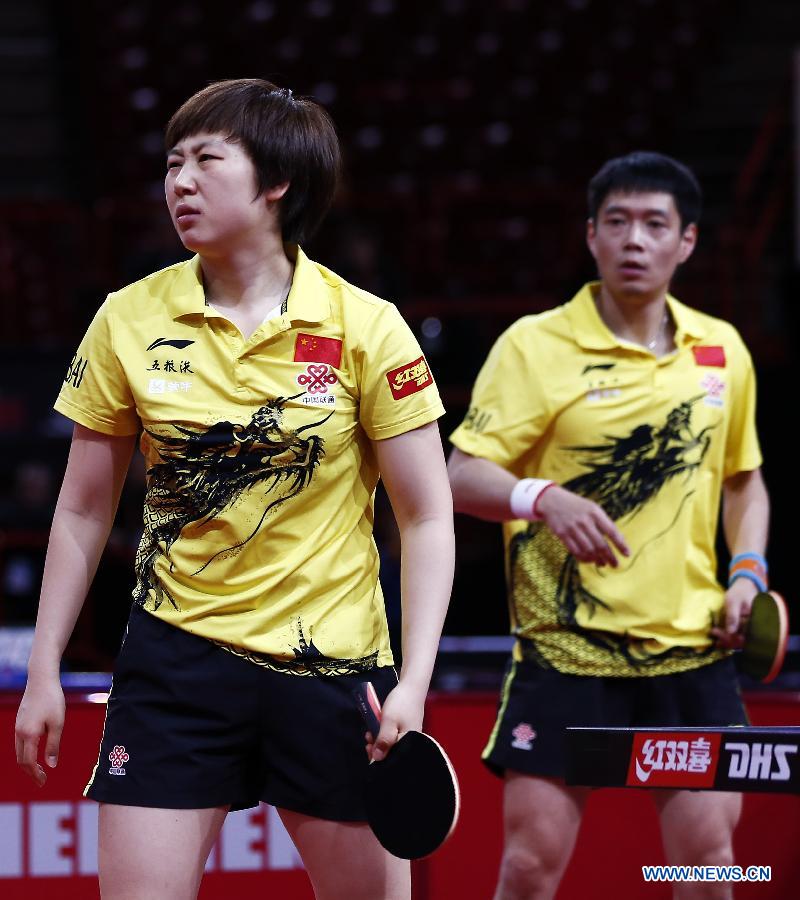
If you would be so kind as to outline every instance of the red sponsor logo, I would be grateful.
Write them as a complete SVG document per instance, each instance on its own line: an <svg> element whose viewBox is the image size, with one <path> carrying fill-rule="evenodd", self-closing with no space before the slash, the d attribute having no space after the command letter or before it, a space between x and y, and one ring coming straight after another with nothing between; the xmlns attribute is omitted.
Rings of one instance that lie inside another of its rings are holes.
<svg viewBox="0 0 800 900"><path fill-rule="evenodd" d="M433 378L423 355L416 360L388 372L386 376L394 398L398 400L423 389L433 383Z"/></svg>
<svg viewBox="0 0 800 900"><path fill-rule="evenodd" d="M124 764L129 761L130 757L124 745L115 745L112 751L108 754L108 758L111 763L111 767L108 774L117 775L126 775Z"/></svg>
<svg viewBox="0 0 800 900"><path fill-rule="evenodd" d="M513 739L512 746L518 749L532 750L532 742L536 739L537 735L536 731L527 723L521 722L511 731Z"/></svg>
<svg viewBox="0 0 800 900"><path fill-rule="evenodd" d="M725 383L715 376L709 373L703 379L700 384L706 390L708 395L715 398L721 398L725 388Z"/></svg>
<svg viewBox="0 0 800 900"><path fill-rule="evenodd" d="M700 386L707 392L704 401L707 405L719 407L721 408L724 404L724 400L723 396L725 389L725 383L715 375L711 373L707 373L700 383Z"/></svg>
<svg viewBox="0 0 800 900"><path fill-rule="evenodd" d="M726 365L726 360L724 347L720 346L693 346L692 349L696 365L700 366L717 367L724 368Z"/></svg>
<svg viewBox="0 0 800 900"><path fill-rule="evenodd" d="M115 745L113 749L109 754L109 759L114 767L121 767L124 763L128 762L130 758L124 745Z"/></svg>
<svg viewBox="0 0 800 900"><path fill-rule="evenodd" d="M338 339L311 335L304 333L299 333L296 338L294 358L294 362L316 362L328 364L334 368L339 368L341 363L342 341Z"/></svg>
<svg viewBox="0 0 800 900"><path fill-rule="evenodd" d="M713 786L720 755L721 733L710 734L677 732L635 732L626 784L632 786L683 788L708 788Z"/></svg>
<svg viewBox="0 0 800 900"><path fill-rule="evenodd" d="M305 387L308 393L327 393L328 387L337 383L337 378L335 374L331 372L329 366L324 364L312 364L307 365L306 372L298 376L296 380L299 385Z"/></svg>

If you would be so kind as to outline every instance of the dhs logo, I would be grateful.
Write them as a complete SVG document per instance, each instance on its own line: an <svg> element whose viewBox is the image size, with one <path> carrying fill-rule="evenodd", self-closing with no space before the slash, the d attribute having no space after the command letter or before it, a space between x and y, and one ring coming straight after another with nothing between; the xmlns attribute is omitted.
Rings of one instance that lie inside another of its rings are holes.
<svg viewBox="0 0 800 900"><path fill-rule="evenodd" d="M798 751L798 744L778 744L755 742L751 744L740 742L725 742L725 749L730 755L728 774L729 779L788 782L792 776L790 760Z"/></svg>

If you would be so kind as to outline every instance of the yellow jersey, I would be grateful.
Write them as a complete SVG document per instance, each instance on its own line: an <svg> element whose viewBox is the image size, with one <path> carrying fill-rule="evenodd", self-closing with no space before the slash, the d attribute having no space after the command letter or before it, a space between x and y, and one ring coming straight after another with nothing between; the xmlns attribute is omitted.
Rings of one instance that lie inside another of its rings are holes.
<svg viewBox="0 0 800 900"><path fill-rule="evenodd" d="M346 674L392 663L372 529L374 493L379 476L372 441L389 438L431 422L444 413L432 375L412 333L393 305L362 291L307 258L299 248L289 248L297 259L291 289L283 307L246 339L231 322L206 303L199 258L176 264L110 295L99 310L71 363L54 408L78 423L109 436L139 434L147 471L143 537L137 554L134 600L162 619L275 670L299 674Z"/></svg>
<svg viewBox="0 0 800 900"><path fill-rule="evenodd" d="M723 481L736 473L759 468L761 457L755 427L755 382L751 359L736 330L727 323L687 307L669 295L666 302L676 328L676 351L658 358L641 346L618 339L603 323L593 298L600 285L588 284L566 305L519 320L498 339L477 379L468 413L450 440L465 453L491 460L518 476L550 479L600 504L621 530L632 551L615 569L578 562L542 522L508 521L504 525L509 603L516 658L530 657L568 674L615 676L659 675L697 667L722 657L708 633L723 606L724 592L716 577L715 542Z"/></svg>

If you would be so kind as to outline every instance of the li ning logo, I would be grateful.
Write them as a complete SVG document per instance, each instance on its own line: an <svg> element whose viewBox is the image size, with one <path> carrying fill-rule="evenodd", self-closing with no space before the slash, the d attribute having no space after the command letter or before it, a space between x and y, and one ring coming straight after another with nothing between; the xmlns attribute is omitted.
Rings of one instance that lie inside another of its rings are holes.
<svg viewBox="0 0 800 900"><path fill-rule="evenodd" d="M115 745L112 751L109 753L108 758L111 763L111 767L109 770L110 775L126 775L124 764L129 761L130 757L123 745Z"/></svg>

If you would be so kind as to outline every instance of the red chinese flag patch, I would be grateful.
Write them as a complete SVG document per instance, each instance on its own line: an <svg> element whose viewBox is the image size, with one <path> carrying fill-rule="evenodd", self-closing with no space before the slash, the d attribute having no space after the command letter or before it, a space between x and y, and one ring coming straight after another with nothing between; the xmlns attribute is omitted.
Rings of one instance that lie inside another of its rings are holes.
<svg viewBox="0 0 800 900"><path fill-rule="evenodd" d="M705 346L699 345L692 347L696 365L701 366L725 368L726 362L724 347L720 346Z"/></svg>
<svg viewBox="0 0 800 900"><path fill-rule="evenodd" d="M433 383L433 378L423 355L416 360L390 371L386 375L394 399L398 400L423 389Z"/></svg>
<svg viewBox="0 0 800 900"><path fill-rule="evenodd" d="M342 341L338 339L312 335L304 333L299 333L296 338L294 358L294 362L316 362L325 363L335 368L339 368L341 363Z"/></svg>

